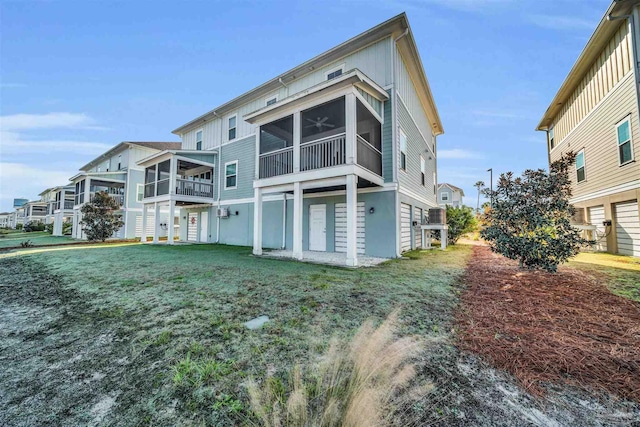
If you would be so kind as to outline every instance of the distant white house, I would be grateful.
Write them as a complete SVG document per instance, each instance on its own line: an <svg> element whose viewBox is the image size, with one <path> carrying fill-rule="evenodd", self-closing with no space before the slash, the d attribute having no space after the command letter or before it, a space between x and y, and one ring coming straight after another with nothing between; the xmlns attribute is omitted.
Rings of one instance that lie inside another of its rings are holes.
<svg viewBox="0 0 640 427"><path fill-rule="evenodd" d="M444 208L448 205L456 207L463 205L463 201L464 193L462 189L448 183L442 183L438 185L438 202L439 206Z"/></svg>

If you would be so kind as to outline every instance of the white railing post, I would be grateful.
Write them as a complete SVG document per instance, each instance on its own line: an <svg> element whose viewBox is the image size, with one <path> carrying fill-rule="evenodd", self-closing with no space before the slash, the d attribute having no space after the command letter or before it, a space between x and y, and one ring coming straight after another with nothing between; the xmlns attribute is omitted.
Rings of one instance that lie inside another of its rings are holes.
<svg viewBox="0 0 640 427"><path fill-rule="evenodd" d="M293 114L293 173L296 173L300 172L300 159L301 155L300 151L301 133L301 112L297 112Z"/></svg>
<svg viewBox="0 0 640 427"><path fill-rule="evenodd" d="M345 114L346 150L346 164L354 164L357 158L356 151L357 150L356 143L356 120L357 122L356 113L356 97L354 93L350 93L345 96Z"/></svg>

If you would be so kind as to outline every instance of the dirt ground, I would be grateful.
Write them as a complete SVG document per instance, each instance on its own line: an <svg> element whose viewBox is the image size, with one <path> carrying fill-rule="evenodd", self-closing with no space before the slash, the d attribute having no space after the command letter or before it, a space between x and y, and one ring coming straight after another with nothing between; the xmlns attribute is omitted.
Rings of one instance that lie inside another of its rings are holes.
<svg viewBox="0 0 640 427"><path fill-rule="evenodd" d="M419 380L429 380L435 386L432 392L418 399L396 418L396 426L591 426L632 425L640 420L640 406L608 394L589 392L571 385L548 386L544 397L534 397L524 391L510 374L491 368L487 362L456 347L452 309L456 299L439 293L448 288L451 295L464 291L465 284L453 285L463 270L446 260L469 252L425 253L368 271L331 270L281 261L253 260L239 249L195 247L173 248L166 267L176 274L210 278L226 270L225 282L234 290L185 283L151 266L140 281L122 282L120 276L132 278L133 270L123 267L117 271L106 265L102 271L68 274L96 257L87 250L76 262L70 250L0 259L0 375L0 426L214 426L253 425L246 415L246 397L240 391L232 397L219 393L228 385L231 390L242 389L242 375L258 372L266 362L287 360L279 348L304 354L302 341L322 332L315 324L319 318L330 320L327 337L338 327L350 330L373 312L385 315L389 308L381 305L391 289L414 302L422 291L425 299L439 301L439 305L418 305L406 308L405 329L411 333L432 331L429 347L417 362ZM230 327L228 336L215 332L207 304L220 304L211 307L235 313L251 301L260 302L274 293L261 294L260 276L264 280L278 268L280 278L295 274L295 282L286 282L277 290L282 310L289 309L298 316L257 334ZM172 380L174 364L188 352L195 353L194 338L203 346L217 349L212 357L234 359L238 372L187 393L175 387ZM100 249L102 257L120 266L128 260L140 270L167 248L139 246ZM305 289L304 306L295 306L299 294L286 295L293 285ZM169 305L163 299L189 295L191 302ZM309 308L310 296L336 298ZM185 261L197 257L207 261L200 271ZM356 316L347 322L338 318L337 307L343 315ZM364 284L377 279L398 285ZM53 265L64 267L65 274L57 273ZM238 413L229 410L237 403L241 408ZM171 327L171 334L160 333Z"/></svg>

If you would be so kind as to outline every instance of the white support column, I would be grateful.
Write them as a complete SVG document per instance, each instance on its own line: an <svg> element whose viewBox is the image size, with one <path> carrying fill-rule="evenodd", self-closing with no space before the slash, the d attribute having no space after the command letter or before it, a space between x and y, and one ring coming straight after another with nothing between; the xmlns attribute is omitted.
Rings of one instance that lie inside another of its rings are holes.
<svg viewBox="0 0 640 427"><path fill-rule="evenodd" d="M347 164L355 164L357 159L357 149L356 138L357 124L356 97L354 93L350 93L345 96L345 130L346 134L345 138L346 152L346 158Z"/></svg>
<svg viewBox="0 0 640 427"><path fill-rule="evenodd" d="M141 237L140 239L141 243L147 243L147 223L148 209L148 205L145 203L143 203L142 212L142 224Z"/></svg>
<svg viewBox="0 0 640 427"><path fill-rule="evenodd" d="M168 242L169 246L174 244L175 230L174 226L175 218L175 202L174 200L170 200L169 205L169 215L167 223L168 231ZM175 187L170 187L173 188Z"/></svg>
<svg viewBox="0 0 640 427"><path fill-rule="evenodd" d="M446 224L441 231L441 249L444 250L447 248L448 236L448 227Z"/></svg>
<svg viewBox="0 0 640 427"><path fill-rule="evenodd" d="M262 196L262 188L255 188L254 193L254 219L253 224L254 228L253 233L253 255L262 255L262 227L263 223L262 212L262 207L263 203Z"/></svg>
<svg viewBox="0 0 640 427"><path fill-rule="evenodd" d="M90 188L91 184L91 179L92 178L88 177L85 180L85 188L84 199L84 203L88 203L90 202L91 194Z"/></svg>
<svg viewBox="0 0 640 427"><path fill-rule="evenodd" d="M300 260L303 260L303 246L302 242L303 230L303 192L300 182L294 182L293 207L293 257Z"/></svg>
<svg viewBox="0 0 640 427"><path fill-rule="evenodd" d="M153 243L158 243L159 241L159 237L160 231L159 233L160 225L160 206L157 201L154 204L154 210L155 208L154 215L154 228Z"/></svg>
<svg viewBox="0 0 640 427"><path fill-rule="evenodd" d="M169 190L169 194L176 194L177 172L177 167L178 159L175 158L175 156L172 156L170 160L170 177ZM175 204L174 202L174 206L175 208Z"/></svg>
<svg viewBox="0 0 640 427"><path fill-rule="evenodd" d="M346 192L347 226L347 253L346 266L357 266L357 197L357 176L352 174L346 176Z"/></svg>
<svg viewBox="0 0 640 427"><path fill-rule="evenodd" d="M301 112L295 112L293 115L293 172L296 173L300 172L300 152L301 130Z"/></svg>

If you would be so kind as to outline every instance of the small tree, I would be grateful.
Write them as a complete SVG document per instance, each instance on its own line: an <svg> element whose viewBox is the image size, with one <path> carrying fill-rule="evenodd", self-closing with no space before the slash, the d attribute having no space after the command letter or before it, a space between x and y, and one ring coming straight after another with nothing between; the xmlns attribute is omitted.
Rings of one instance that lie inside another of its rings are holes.
<svg viewBox="0 0 640 427"><path fill-rule="evenodd" d="M480 195L482 190L485 186L485 183L482 181L477 181L474 185L474 187L476 187L478 191L477 199L476 212L480 212L479 211L480 203L479 205Z"/></svg>
<svg viewBox="0 0 640 427"><path fill-rule="evenodd" d="M478 225L477 221L473 213L473 209L471 207L463 206L454 207L447 204L446 211L446 220L448 227L447 239L449 244L454 245L462 235L476 230Z"/></svg>
<svg viewBox="0 0 640 427"><path fill-rule="evenodd" d="M540 268L553 272L557 271L557 266L578 253L581 245L590 242L580 237L579 231L571 226L569 220L576 210L568 203L571 196L571 182L569 176L569 168L575 161L575 153L568 153L552 164L548 173L544 170L526 170L521 177L514 178L512 172L501 174L495 192L485 190L485 194L493 198L493 207L485 215L488 226L481 231L481 236L490 243L493 251L511 259L518 260L521 268Z"/></svg>
<svg viewBox="0 0 640 427"><path fill-rule="evenodd" d="M83 217L81 223L84 227L84 230L89 240L94 241L103 241L112 236L115 231L122 227L124 223L118 216L114 214L114 211L120 208L117 202L103 191L96 193L92 201L83 205L81 209Z"/></svg>

